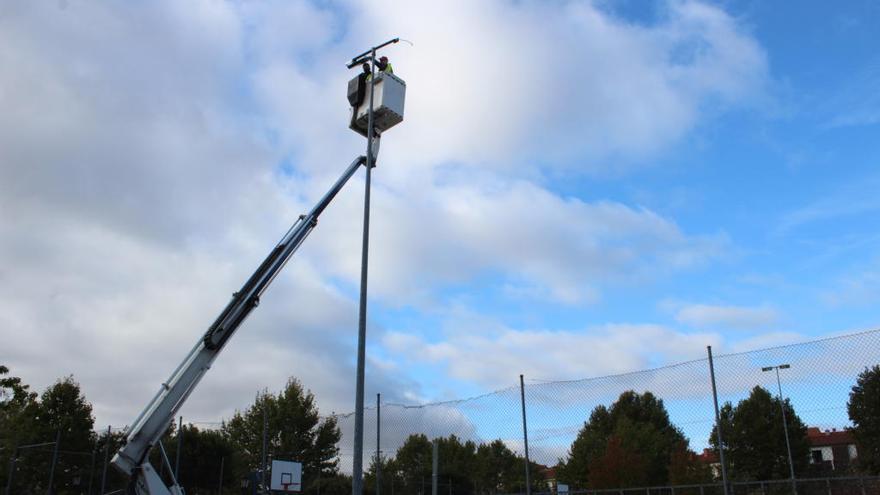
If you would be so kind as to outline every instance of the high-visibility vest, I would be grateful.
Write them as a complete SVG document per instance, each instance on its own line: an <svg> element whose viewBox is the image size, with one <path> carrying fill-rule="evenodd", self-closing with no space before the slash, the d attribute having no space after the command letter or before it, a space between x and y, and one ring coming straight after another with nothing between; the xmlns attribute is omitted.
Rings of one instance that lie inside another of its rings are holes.
<svg viewBox="0 0 880 495"><path fill-rule="evenodd" d="M390 73L388 74L393 74L393 69L392 65L388 62L385 69L380 71L381 72ZM372 74L367 74L366 79L366 81L370 81L371 79Z"/></svg>

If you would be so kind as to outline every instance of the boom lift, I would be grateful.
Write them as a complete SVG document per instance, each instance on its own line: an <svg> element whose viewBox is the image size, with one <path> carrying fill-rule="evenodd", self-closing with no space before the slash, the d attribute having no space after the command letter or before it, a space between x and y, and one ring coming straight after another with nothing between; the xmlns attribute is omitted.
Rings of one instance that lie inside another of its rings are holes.
<svg viewBox="0 0 880 495"><path fill-rule="evenodd" d="M134 493L145 495L184 495L176 481L168 488L148 460L148 455L172 422L175 415L234 333L254 308L258 306L262 295L287 262L315 227L320 215L361 165L366 164L366 156L358 156L348 167L337 181L309 213L300 217L244 284L189 353L130 427L125 444L113 458L112 463L116 468L132 477ZM163 462L168 462L161 445Z"/></svg>
<svg viewBox="0 0 880 495"><path fill-rule="evenodd" d="M301 215L241 288L233 294L232 299L136 419L128 430L125 443L112 459L113 466L131 478L128 493L139 495L183 495L183 490L176 480L160 440L181 407L234 333L260 301L261 296L315 227L321 214L361 165L374 165L379 146L376 138L369 148L370 160L365 156L359 156L351 163L336 182L307 215ZM383 117L374 121L374 130L378 134L402 121L405 90L405 83L397 77L374 80L371 84L375 89L389 88L370 97L371 107L364 97L351 102L353 114L351 128L362 134L367 125L366 113ZM149 453L158 443L161 457L172 477L172 484L168 487L148 460ZM390 82L382 84L385 79Z"/></svg>

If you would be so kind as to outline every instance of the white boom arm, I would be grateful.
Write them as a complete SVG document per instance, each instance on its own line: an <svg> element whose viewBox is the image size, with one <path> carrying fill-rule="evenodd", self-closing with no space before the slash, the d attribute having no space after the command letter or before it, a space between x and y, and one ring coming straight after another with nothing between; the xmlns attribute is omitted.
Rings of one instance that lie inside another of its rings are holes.
<svg viewBox="0 0 880 495"><path fill-rule="evenodd" d="M130 427L125 443L112 459L112 465L133 479L128 492L140 495L182 495L183 491L175 480L170 487L166 486L149 462L148 454L170 425L178 411L219 354L229 339L248 315L259 303L261 296L290 258L314 228L320 215L360 166L366 163L366 157L360 156L352 162L339 179L308 214L300 217L238 292L234 293L232 299L210 327L168 379Z"/></svg>

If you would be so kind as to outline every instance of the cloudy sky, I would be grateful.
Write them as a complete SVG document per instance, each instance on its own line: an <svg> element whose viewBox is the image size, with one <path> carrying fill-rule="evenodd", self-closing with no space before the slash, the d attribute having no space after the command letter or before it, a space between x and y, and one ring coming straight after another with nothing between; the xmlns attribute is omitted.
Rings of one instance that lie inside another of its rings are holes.
<svg viewBox="0 0 880 495"><path fill-rule="evenodd" d="M706 345L736 351L879 327L880 221L878 131L880 127L880 8L871 1L827 2L567 1L155 1L12 0L0 5L0 361L38 390L71 373L81 383L101 425L128 424L297 216L311 207L354 157L364 152L364 139L347 129L346 61L372 44L397 36L410 40L384 50L407 85L406 121L386 134L374 178L370 272L367 398L380 391L389 401L412 403L467 396L512 385L521 373L534 380L571 379L636 370L703 356ZM182 412L192 420L217 421L248 405L258 389L276 390L293 375L315 392L323 413L352 411L363 179L361 172L325 213L318 227L223 353Z"/></svg>

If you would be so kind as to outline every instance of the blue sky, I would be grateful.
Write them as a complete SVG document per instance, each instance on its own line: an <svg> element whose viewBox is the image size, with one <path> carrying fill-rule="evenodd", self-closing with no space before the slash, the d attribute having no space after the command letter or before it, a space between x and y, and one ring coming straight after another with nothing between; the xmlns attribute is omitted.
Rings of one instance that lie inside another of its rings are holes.
<svg viewBox="0 0 880 495"><path fill-rule="evenodd" d="M128 422L296 216L306 211L365 144L347 128L344 61L372 44L397 35L408 40L385 51L408 86L406 121L386 134L375 175L370 274L368 397L380 391L392 402L416 403L467 396L513 385L521 372L533 380L567 380L632 371L703 357L706 345L731 353L877 327L880 157L876 144L880 120L880 8L876 3L635 1L483 2L302 1L93 4L73 1L6 5L0 20L0 102L8 116L0 126L0 206L10 219L0 226L0 337L11 345L0 352L0 360L38 389L69 373L81 381L102 425ZM327 211L319 226L187 405L185 416L214 422L247 405L258 388L278 389L289 375L303 379L326 412L352 410L362 176L358 176Z"/></svg>

